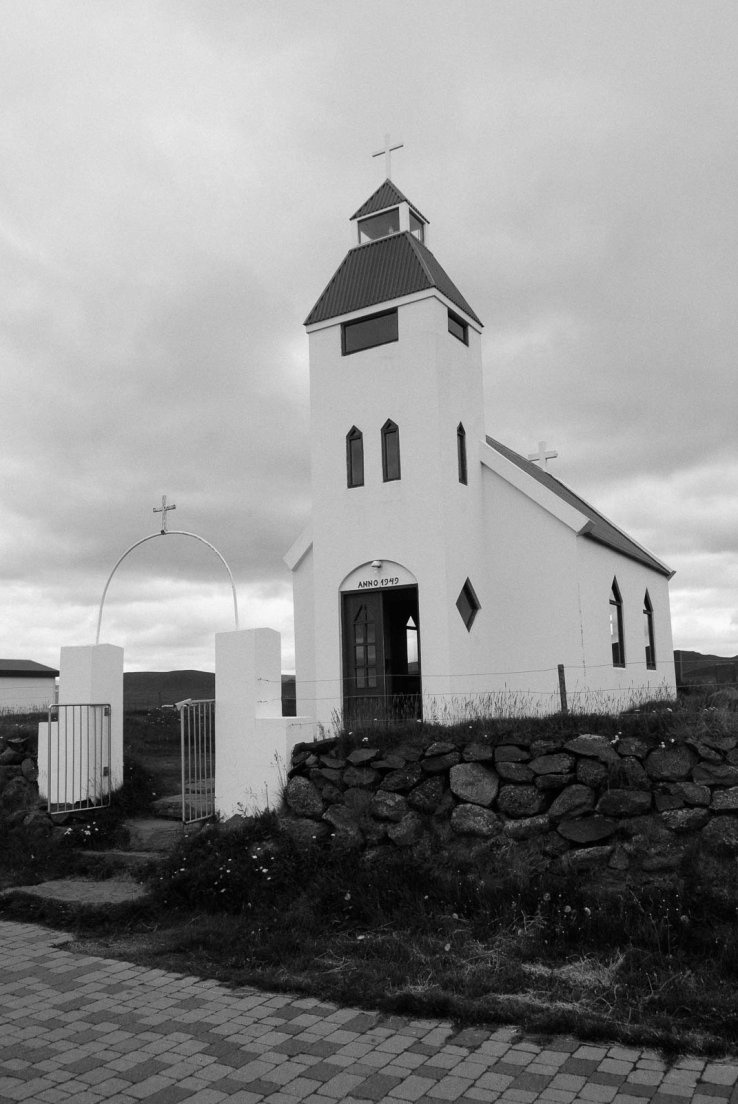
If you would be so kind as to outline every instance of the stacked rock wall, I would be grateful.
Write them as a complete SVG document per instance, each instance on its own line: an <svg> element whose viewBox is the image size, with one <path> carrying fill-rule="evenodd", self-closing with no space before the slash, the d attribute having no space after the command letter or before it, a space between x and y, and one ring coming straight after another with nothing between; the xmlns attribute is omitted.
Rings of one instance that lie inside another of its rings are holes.
<svg viewBox="0 0 738 1104"><path fill-rule="evenodd" d="M597 734L545 738L519 733L500 742L478 737L466 743L406 741L387 752L366 745L340 756L337 740L296 746L285 794L285 827L298 840L334 838L337 843L359 847L395 846L489 852L506 840L550 869L596 871L614 879L645 881L678 869L688 847L696 844L735 865L738 848L738 736L708 735L678 743L631 736L612 739Z"/></svg>
<svg viewBox="0 0 738 1104"><path fill-rule="evenodd" d="M38 774L36 760L27 748L28 740L24 737L0 737L0 830L21 826L32 831L50 831L52 826L51 819L39 809Z"/></svg>

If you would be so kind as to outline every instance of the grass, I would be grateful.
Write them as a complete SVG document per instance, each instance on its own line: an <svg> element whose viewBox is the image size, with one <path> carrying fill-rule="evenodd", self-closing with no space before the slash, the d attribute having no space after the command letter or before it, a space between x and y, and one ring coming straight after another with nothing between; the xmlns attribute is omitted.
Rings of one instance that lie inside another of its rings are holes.
<svg viewBox="0 0 738 1104"><path fill-rule="evenodd" d="M449 1018L461 1025L515 1022L529 1032L570 1033L582 1039L615 1039L627 1044L706 1053L724 1053L738 1037L738 949L735 943L735 905L700 883L698 864L683 869L679 886L622 892L529 874L517 867L511 850L490 854L484 864L451 862L438 855L425 858L388 850L370 856L319 847L299 850L281 834L273 816L264 816L233 831L215 825L180 847L154 882L153 912L145 926L96 938L90 950L214 978L231 985L254 985L409 1015Z"/></svg>
<svg viewBox="0 0 738 1104"><path fill-rule="evenodd" d="M586 1040L613 1039L632 1045L709 1054L729 1051L738 1037L738 885L710 880L700 852L691 852L672 881L646 889L598 886L573 877L554 879L548 870L526 864L524 850L506 842L463 859L438 853L412 854L388 848L367 855L323 845L300 849L282 832L274 813L231 826L214 824L182 844L153 879L151 903L126 915L38 914L42 920L77 930L83 950L241 985L248 984L403 1014L451 1019L459 1025L513 1023L532 1033L570 1033ZM502 718L468 721L452 729L412 723L388 733L371 730L371 742L389 745L410 734L459 742L483 735L493 742L522 732L539 737L590 731L666 740L736 733L738 714L693 703L672 704L608 718ZM170 717L142 716L126 726L126 748L136 756L138 776L128 783L132 806L162 789L178 761L178 732ZM361 744L368 734L359 730L341 737L342 751Z"/></svg>

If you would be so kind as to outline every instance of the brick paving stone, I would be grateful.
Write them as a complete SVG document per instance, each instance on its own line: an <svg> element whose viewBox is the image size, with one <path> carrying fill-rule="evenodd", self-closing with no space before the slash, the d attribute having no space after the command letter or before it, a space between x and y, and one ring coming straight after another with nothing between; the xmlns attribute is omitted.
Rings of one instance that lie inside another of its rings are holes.
<svg viewBox="0 0 738 1104"><path fill-rule="evenodd" d="M146 1099L146 1104L177 1104L190 1099L191 1095L189 1090L177 1085L171 1085L154 1093L154 1094ZM136 1099L130 1097L128 1099Z"/></svg>
<svg viewBox="0 0 738 1104"><path fill-rule="evenodd" d="M542 1075L532 1074L527 1072L517 1076L512 1083L510 1088L515 1090L532 1091L539 1092L546 1088L552 1079Z"/></svg>
<svg viewBox="0 0 738 1104"><path fill-rule="evenodd" d="M486 1090L500 1093L507 1089L513 1080L510 1076L498 1073L497 1071L491 1071L482 1075L477 1081L475 1087Z"/></svg>
<svg viewBox="0 0 738 1104"><path fill-rule="evenodd" d="M573 1057L567 1057L565 1062L560 1067L563 1072L582 1075L586 1077L597 1070L602 1059L584 1058Z"/></svg>
<svg viewBox="0 0 738 1104"><path fill-rule="evenodd" d="M35 1104L217 1104L364 1104L375 1101L415 1104L478 1104L723 1104L738 1104L738 1061L684 1057L668 1068L659 1054L646 1048L584 1044L568 1036L537 1043L512 1025L489 1030L478 1027L456 1031L448 1021L412 1020L250 989L227 990L217 983L73 953L65 934L0 920L3 960L0 975L0 1099Z"/></svg>
<svg viewBox="0 0 738 1104"><path fill-rule="evenodd" d="M659 1069L643 1068L637 1066L627 1077L625 1084L627 1086L635 1083L643 1085L659 1085L663 1079L663 1071Z"/></svg>
<svg viewBox="0 0 738 1104"><path fill-rule="evenodd" d="M466 1090L472 1087L473 1083L470 1079L458 1077L454 1075L450 1075L445 1077L435 1085L429 1089L426 1095L432 1100L456 1101Z"/></svg>
<svg viewBox="0 0 738 1104"><path fill-rule="evenodd" d="M515 1089L510 1087L501 1094L499 1099L507 1104L532 1104L536 1100L538 1096L536 1092Z"/></svg>
<svg viewBox="0 0 738 1104"><path fill-rule="evenodd" d="M626 1084L626 1075L622 1073L608 1073L599 1069L587 1076L586 1080L591 1083L614 1086L617 1087ZM627 1089L622 1090L627 1092Z"/></svg>
<svg viewBox="0 0 738 1104"><path fill-rule="evenodd" d="M341 1072L333 1077L329 1080L323 1083L320 1093L334 1100L343 1100L354 1088L366 1079L362 1076L353 1075L345 1072Z"/></svg>
<svg viewBox="0 0 738 1104"><path fill-rule="evenodd" d="M579 1089L578 1098L582 1100L597 1102L601 1104L609 1104L617 1094L617 1087L589 1082Z"/></svg>
<svg viewBox="0 0 738 1104"><path fill-rule="evenodd" d="M613 1099L613 1104L643 1104L643 1098L635 1095L624 1092L619 1092Z"/></svg>
<svg viewBox="0 0 738 1104"><path fill-rule="evenodd" d="M551 1086L559 1089L577 1092L587 1083L586 1077L570 1073L558 1073L551 1081Z"/></svg>
<svg viewBox="0 0 738 1104"><path fill-rule="evenodd" d="M402 1082L403 1078L383 1073L373 1073L351 1091L357 1099L378 1101L387 1096L392 1089Z"/></svg>
<svg viewBox="0 0 738 1104"><path fill-rule="evenodd" d="M627 1076L633 1069L634 1065L631 1061L627 1060L612 1058L605 1058L599 1064L597 1068L600 1072L616 1073L621 1073Z"/></svg>
<svg viewBox="0 0 738 1104"><path fill-rule="evenodd" d="M302 1101L306 1095L307 1096L318 1091L322 1082L312 1079L308 1076L298 1076L284 1086L285 1090Z"/></svg>
<svg viewBox="0 0 738 1104"><path fill-rule="evenodd" d="M537 1099L542 1104L570 1104L578 1096L575 1092L548 1087L540 1093Z"/></svg>
<svg viewBox="0 0 738 1104"><path fill-rule="evenodd" d="M415 1102L425 1098L429 1089L433 1087L436 1083L432 1079L413 1074L405 1078L396 1086L388 1091L388 1099Z"/></svg>
<svg viewBox="0 0 738 1104"><path fill-rule="evenodd" d="M709 1062L706 1066L702 1074L702 1081L720 1085L728 1085L732 1087L738 1080L738 1066L730 1063L725 1063Z"/></svg>

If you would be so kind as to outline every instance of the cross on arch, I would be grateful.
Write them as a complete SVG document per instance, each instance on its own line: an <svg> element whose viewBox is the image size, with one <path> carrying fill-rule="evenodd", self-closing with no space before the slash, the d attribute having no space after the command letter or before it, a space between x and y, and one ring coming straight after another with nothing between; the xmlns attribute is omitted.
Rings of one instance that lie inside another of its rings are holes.
<svg viewBox="0 0 738 1104"><path fill-rule="evenodd" d="M152 509L154 513L162 513L161 526L161 533L163 534L167 532L167 515L168 511L176 509L176 504L167 505L167 496L163 494L161 507Z"/></svg>
<svg viewBox="0 0 738 1104"><path fill-rule="evenodd" d="M553 450L546 451L546 441L540 441L538 444L538 453L528 454L528 459L540 465L546 471L549 459L553 459L558 457L558 452Z"/></svg>
<svg viewBox="0 0 738 1104"><path fill-rule="evenodd" d="M372 154L372 157L385 156L385 173L387 179L391 179L391 156L392 152L404 147L404 143L399 143L391 146L390 134L385 134L385 143L384 148Z"/></svg>

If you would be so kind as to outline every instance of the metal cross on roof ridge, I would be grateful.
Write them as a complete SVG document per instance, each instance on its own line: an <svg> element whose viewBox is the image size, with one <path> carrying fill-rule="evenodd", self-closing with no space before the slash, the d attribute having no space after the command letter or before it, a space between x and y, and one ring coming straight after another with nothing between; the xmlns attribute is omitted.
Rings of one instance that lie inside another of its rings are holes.
<svg viewBox="0 0 738 1104"><path fill-rule="evenodd" d="M553 459L558 457L558 452L553 450L546 451L546 441L538 441L538 453L528 454L527 458L532 461L540 464L545 471L548 466L548 460Z"/></svg>
<svg viewBox="0 0 738 1104"><path fill-rule="evenodd" d="M161 526L161 533L164 534L167 532L167 515L168 511L176 509L176 504L167 505L167 495L162 495L162 505L158 508L153 508L153 513L162 513Z"/></svg>
<svg viewBox="0 0 738 1104"><path fill-rule="evenodd" d="M385 143L384 148L372 154L372 158L385 155L386 178L391 180L391 156L392 152L404 147L404 143L400 143L395 145L390 145L390 135L385 133Z"/></svg>

